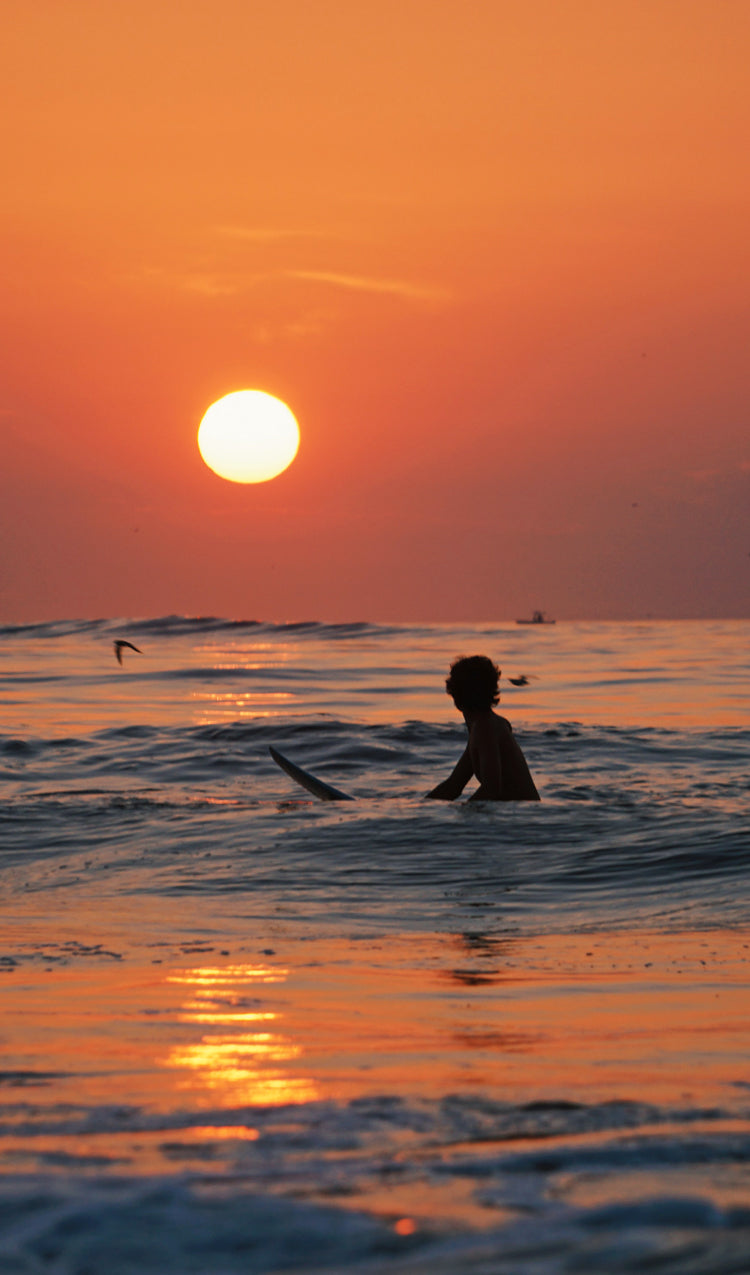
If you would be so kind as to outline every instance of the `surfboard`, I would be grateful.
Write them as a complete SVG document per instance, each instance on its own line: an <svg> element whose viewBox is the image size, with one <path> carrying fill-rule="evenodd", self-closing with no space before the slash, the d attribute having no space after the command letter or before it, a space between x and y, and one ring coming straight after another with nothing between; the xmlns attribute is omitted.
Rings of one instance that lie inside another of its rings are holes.
<svg viewBox="0 0 750 1275"><path fill-rule="evenodd" d="M283 770L297 783L305 789L323 801L348 801L355 800L351 796L324 782L295 764L273 747L269 747L270 754L278 766Z"/></svg>

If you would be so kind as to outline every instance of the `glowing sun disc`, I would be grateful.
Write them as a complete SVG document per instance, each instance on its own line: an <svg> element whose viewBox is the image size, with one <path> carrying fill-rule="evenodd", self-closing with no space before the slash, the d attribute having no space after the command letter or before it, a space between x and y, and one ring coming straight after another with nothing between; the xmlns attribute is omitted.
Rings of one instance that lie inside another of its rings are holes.
<svg viewBox="0 0 750 1275"><path fill-rule="evenodd" d="M296 455L300 442L299 427L291 410L278 398L259 390L243 390L228 394L212 404L205 413L198 430L198 446L205 464L222 478L239 483L259 483L274 478L288 467Z"/></svg>

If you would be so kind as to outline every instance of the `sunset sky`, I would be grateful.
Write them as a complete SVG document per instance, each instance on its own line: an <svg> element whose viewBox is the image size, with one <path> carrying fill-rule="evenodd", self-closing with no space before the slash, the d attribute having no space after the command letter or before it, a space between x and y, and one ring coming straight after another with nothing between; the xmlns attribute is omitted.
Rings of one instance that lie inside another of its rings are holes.
<svg viewBox="0 0 750 1275"><path fill-rule="evenodd" d="M9 622L69 617L215 614L247 619L504 620L543 608L559 618L750 616L750 4L745 0L256 0L4 0L0 13L1 141L0 619ZM217 397L249 387L282 397L298 418L302 443L292 467L268 484L225 482L205 466L195 444L200 417Z"/></svg>

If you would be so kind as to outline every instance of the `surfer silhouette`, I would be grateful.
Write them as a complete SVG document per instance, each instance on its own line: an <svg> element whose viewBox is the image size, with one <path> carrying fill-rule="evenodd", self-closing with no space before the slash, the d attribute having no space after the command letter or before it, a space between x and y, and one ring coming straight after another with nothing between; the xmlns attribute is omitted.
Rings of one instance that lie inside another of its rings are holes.
<svg viewBox="0 0 750 1275"><path fill-rule="evenodd" d="M458 711L463 714L469 735L467 746L450 776L426 794L427 798L450 800L457 798L473 775L479 780L479 786L468 800L518 801L540 799L523 753L514 736L509 721L492 711L499 701L500 670L487 656L476 655L459 659L452 664L445 688L451 696Z"/></svg>

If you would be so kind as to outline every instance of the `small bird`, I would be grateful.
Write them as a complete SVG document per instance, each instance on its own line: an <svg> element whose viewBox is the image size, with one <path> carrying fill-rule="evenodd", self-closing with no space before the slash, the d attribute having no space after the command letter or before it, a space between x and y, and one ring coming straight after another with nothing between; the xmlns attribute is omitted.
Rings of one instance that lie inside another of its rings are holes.
<svg viewBox="0 0 750 1275"><path fill-rule="evenodd" d="M114 652L117 660L121 666L123 662L122 657L122 652L123 648L128 648L138 653L142 653L139 648L138 648L128 641L124 640L115 640L113 643Z"/></svg>
<svg viewBox="0 0 750 1275"><path fill-rule="evenodd" d="M509 677L507 680L512 684L519 687L528 685L530 680L535 675L521 675L517 677Z"/></svg>

